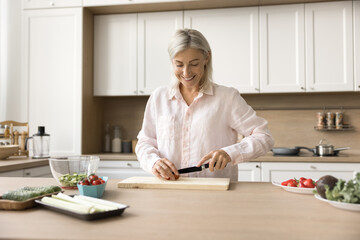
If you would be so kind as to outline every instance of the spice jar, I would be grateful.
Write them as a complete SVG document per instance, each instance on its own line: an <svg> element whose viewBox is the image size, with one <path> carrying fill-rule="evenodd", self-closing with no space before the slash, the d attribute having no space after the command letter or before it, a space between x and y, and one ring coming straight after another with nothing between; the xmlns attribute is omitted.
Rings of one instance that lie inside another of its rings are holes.
<svg viewBox="0 0 360 240"><path fill-rule="evenodd" d="M335 125L336 129L342 129L343 127L343 113L341 112L336 112L335 115Z"/></svg>
<svg viewBox="0 0 360 240"><path fill-rule="evenodd" d="M326 119L325 117L326 123L326 127L329 129L333 128L334 124L334 115L335 117L334 113L330 112L327 112L326 115Z"/></svg>
<svg viewBox="0 0 360 240"><path fill-rule="evenodd" d="M317 128L319 129L323 129L325 124L325 116L324 112L318 112L316 116L317 116Z"/></svg>

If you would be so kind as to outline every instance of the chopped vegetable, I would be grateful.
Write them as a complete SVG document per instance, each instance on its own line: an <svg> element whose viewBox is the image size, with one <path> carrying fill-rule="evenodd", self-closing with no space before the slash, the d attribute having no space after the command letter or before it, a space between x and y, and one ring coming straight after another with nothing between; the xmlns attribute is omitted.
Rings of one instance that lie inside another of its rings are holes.
<svg viewBox="0 0 360 240"><path fill-rule="evenodd" d="M61 175L63 176L59 177L59 180L62 185L62 186L67 187L76 187L78 182L83 180L87 178L87 175L85 174L81 174L75 173L71 175L69 174Z"/></svg>
<svg viewBox="0 0 360 240"><path fill-rule="evenodd" d="M66 201L51 197L43 197L41 201L52 206L66 210L67 210L83 214L94 213L95 211L96 210L92 207L87 206L79 204Z"/></svg>

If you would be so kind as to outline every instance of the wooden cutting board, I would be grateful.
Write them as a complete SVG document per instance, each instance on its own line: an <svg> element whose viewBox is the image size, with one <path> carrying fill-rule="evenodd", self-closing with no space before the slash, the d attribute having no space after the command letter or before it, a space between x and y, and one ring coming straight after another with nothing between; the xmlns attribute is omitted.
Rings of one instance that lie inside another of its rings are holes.
<svg viewBox="0 0 360 240"><path fill-rule="evenodd" d="M194 178L180 177L177 181L172 181L162 180L156 177L132 177L126 179L122 181L117 184L118 188L131 188L154 189L186 189L209 190L228 190L230 182L230 178Z"/></svg>

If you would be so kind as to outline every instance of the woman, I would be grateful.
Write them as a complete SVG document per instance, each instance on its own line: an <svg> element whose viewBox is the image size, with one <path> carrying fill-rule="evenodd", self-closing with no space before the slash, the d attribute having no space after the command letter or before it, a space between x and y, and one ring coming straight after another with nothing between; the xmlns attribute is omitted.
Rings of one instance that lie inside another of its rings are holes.
<svg viewBox="0 0 360 240"><path fill-rule="evenodd" d="M238 178L238 171L237 164L256 158L268 152L273 145L273 139L267 128L267 121L257 116L255 112L244 100L236 89L223 86L212 83L212 59L210 46L204 36L198 31L191 29L182 29L177 31L170 42L168 50L172 63L175 81L172 87L161 87L155 90L150 97L146 106L142 128L138 136L138 143L136 147L136 153L142 168L152 173L159 178L170 180L175 180L179 177L178 169L194 166L199 166L209 161L209 170L186 174L181 176L198 177L227 177L236 182ZM237 144L238 133L245 137Z"/></svg>

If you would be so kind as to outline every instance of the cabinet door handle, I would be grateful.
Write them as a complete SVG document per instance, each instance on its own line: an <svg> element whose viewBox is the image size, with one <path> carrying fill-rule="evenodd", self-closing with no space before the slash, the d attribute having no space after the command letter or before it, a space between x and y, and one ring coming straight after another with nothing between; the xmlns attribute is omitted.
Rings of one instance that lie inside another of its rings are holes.
<svg viewBox="0 0 360 240"><path fill-rule="evenodd" d="M145 92L142 90L138 91L142 94Z"/></svg>
<svg viewBox="0 0 360 240"><path fill-rule="evenodd" d="M132 167L132 164L131 163L127 163L128 168L129 167Z"/></svg>
<svg viewBox="0 0 360 240"><path fill-rule="evenodd" d="M316 170L317 169L316 166L310 165L310 168Z"/></svg>
<svg viewBox="0 0 360 240"><path fill-rule="evenodd" d="M50 6L54 6L55 5L54 2L50 2L49 4Z"/></svg>
<svg viewBox="0 0 360 240"><path fill-rule="evenodd" d="M301 90L305 90L305 88L303 87L301 87Z"/></svg>
<svg viewBox="0 0 360 240"><path fill-rule="evenodd" d="M137 91L135 89L134 94L137 94Z"/></svg>
<svg viewBox="0 0 360 240"><path fill-rule="evenodd" d="M258 165L256 165L256 168L260 168L260 166Z"/></svg>
<svg viewBox="0 0 360 240"><path fill-rule="evenodd" d="M259 88L255 88L256 91L259 91Z"/></svg>

